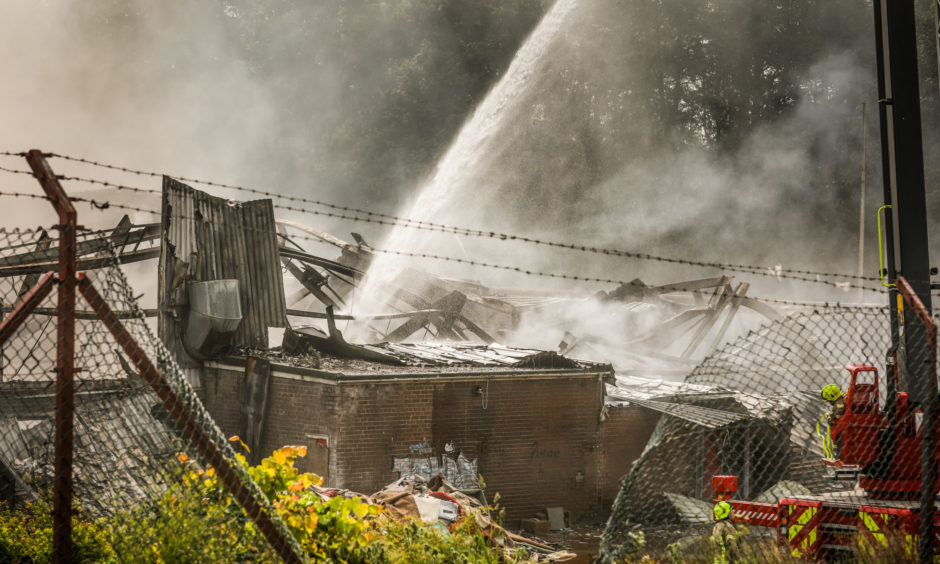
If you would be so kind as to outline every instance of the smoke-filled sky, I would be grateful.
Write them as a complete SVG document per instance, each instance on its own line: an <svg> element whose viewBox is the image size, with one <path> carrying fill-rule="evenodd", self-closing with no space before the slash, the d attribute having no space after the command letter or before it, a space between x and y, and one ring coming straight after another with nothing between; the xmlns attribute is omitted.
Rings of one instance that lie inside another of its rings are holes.
<svg viewBox="0 0 940 564"><path fill-rule="evenodd" d="M459 5L444 17L431 2L425 7L393 2L365 2L358 6L343 2L169 2L48 0L34 3L2 2L0 24L6 75L0 93L0 147L10 152L34 147L130 167L204 179L394 213L413 186L421 166L428 166L499 68L476 70L475 81L453 79L446 90L438 76L469 77L472 54L461 53L460 36L488 23L461 13ZM502 12L505 18L478 32L489 62L504 64L542 12L542 1L522 0ZM426 105L427 115L404 115L402 99L434 101ZM399 139L406 128L394 122L408 118L415 138ZM331 225L336 228L369 232L370 226Z"/></svg>
<svg viewBox="0 0 940 564"><path fill-rule="evenodd" d="M561 24L551 23L546 38L538 30L535 49L523 48L501 83L478 108L421 189L422 196L407 215L417 219L470 225L551 240L624 249L698 261L762 265L852 274L857 266L862 110L867 101L868 140L878 139L870 7L859 5L852 10L811 9L780 15L781 7L758 3L718 2L724 12L715 17L706 6L697 15L689 3L648 3L648 13L636 7L644 3L558 1L546 20L563 11ZM668 264L535 250L525 245L475 239L466 242L458 249L469 257L510 257L528 269L616 279L638 276L648 281L675 281L717 272ZM874 273L874 212L880 197L877 144L868 146L867 249L868 276ZM759 278L753 281L759 294L789 294L790 299L847 299L820 286L787 284ZM404 230L388 246L444 255L457 251L453 241ZM711 138L722 124L709 123L736 111L736 142L723 144L729 136ZM401 260L396 258L379 264L393 272ZM796 42L797 33L818 34ZM744 23L738 28L719 27L730 22ZM854 33L840 32L841 27L854 26ZM771 30L760 27L776 17ZM453 271L469 277L467 268Z"/></svg>
<svg viewBox="0 0 940 564"><path fill-rule="evenodd" d="M564 1L566 13L525 68L511 66L514 53L552 3L547 1L483 2L473 7L461 2L278 2L86 2L51 0L27 3L6 0L0 20L5 75L0 93L0 151L37 148L135 168L206 179L461 226L689 259L854 273L857 262L858 195L848 182L861 174L861 103L868 102L867 274L875 274L874 214L881 194L870 5L865 2L791 3L789 8L758 2L664 2ZM395 250L429 252L545 271L658 283L715 275L718 271L604 257L511 243L422 234ZM460 142L460 131L480 126L472 111L486 105L486 91L513 71L519 87L492 109L487 128L471 145L473 157L446 171L448 148ZM387 233L382 227L302 214L296 218L347 239L355 230L380 247ZM503 285L538 287L545 281L483 269L457 269L426 260L421 267ZM814 286L757 279L757 293L797 299L832 298ZM29 225L40 207L19 208L5 205L4 224ZM426 185L444 190L428 217L415 204ZM99 178L111 173L54 160L56 171ZM111 175L113 180L159 189L158 179ZM1 190L24 189L25 179L4 174ZM700 95L715 88L734 94L728 101ZM80 210L84 223L93 225L98 212ZM775 95L780 99L776 115L765 108ZM75 183L65 187L73 192L97 187ZM769 84L780 92L749 95ZM22 165L4 156L0 166ZM129 198L154 208L155 200Z"/></svg>

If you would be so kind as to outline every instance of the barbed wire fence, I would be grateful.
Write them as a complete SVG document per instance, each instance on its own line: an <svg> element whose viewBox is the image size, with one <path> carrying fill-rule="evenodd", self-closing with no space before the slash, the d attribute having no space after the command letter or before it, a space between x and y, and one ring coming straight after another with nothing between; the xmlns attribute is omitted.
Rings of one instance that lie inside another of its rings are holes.
<svg viewBox="0 0 940 564"><path fill-rule="evenodd" d="M0 306L3 320L0 329L0 424L4 429L0 439L1 493L8 504L35 508L33 515L52 515L53 562L85 561L91 546L105 545L121 561L211 561L215 559L303 562L303 552L208 413L169 352L153 334L111 247L99 249L100 268L75 275L75 260L75 213L67 224L69 202L61 188L49 197L61 212L57 230L0 230L0 261L16 255L17 273L0 278ZM216 475L226 490L209 497L187 486L207 475ZM44 187L58 184L39 151L30 154L31 164ZM50 257L61 257L58 276L37 264ZM69 284L75 293L72 297L60 295Z"/></svg>
<svg viewBox="0 0 940 564"><path fill-rule="evenodd" d="M682 257L656 255L639 251L563 241L548 240L517 233L510 233L417 220L392 214L337 204L319 200L209 180L170 175L181 181L236 192L273 198L275 209L322 217L448 234L466 237L490 239L502 242L541 246L581 253L719 270L835 287L843 290L858 289L882 294L887 291L879 284L880 278L855 274L761 265L740 264L698 260ZM416 253L403 249L370 249L374 252L416 258L425 258L514 271L533 276L548 276L579 281L616 282L614 280L528 271L522 268L425 253ZM140 170L69 155L50 153L49 158L87 165L98 170L108 170L143 177L162 177L163 173ZM99 178L80 176L61 176L60 180L96 185L111 189L116 193L159 194L159 189L128 185ZM159 210L145 208L102 199L72 199L98 209L121 209L159 216ZM29 171L0 167L0 171L29 175ZM34 194L7 192L5 196L28 197L42 197ZM0 156L20 157L23 153L3 151ZM296 239L313 239L308 236L296 235Z"/></svg>
<svg viewBox="0 0 940 564"><path fill-rule="evenodd" d="M386 249L367 246L361 249L372 254L383 254L415 259L425 259L516 273L529 277L547 278L574 282L621 285L630 284L626 279L589 276L562 272L527 269L514 264L503 264L463 257L456 257L427 253ZM791 280L822 285L841 290L858 289L877 294L887 294L885 290L879 288L846 281L841 281L822 278L806 278L784 274L761 273L759 274L771 276L784 280ZM828 306L831 302L786 299L749 295L750 299L786 306L807 307ZM79 198L72 198L73 202L86 203L103 209L112 208L145 213L159 217L160 211L121 204L111 203L101 204L96 201ZM291 242L302 241L321 243L321 239L313 236L301 234L290 234ZM696 292L702 289L691 285L687 287L680 284L669 284L670 291L679 292ZM46 199L42 196L17 192L0 192L0 196L7 196L38 199ZM202 222L207 222L217 226L226 224L222 221L214 220L208 221L204 218L195 218ZM669 259L667 262L684 264L683 259ZM715 268L711 263L702 263L696 266ZM756 275L758 270L765 267L755 266L750 267ZM181 219L195 219L185 215L177 215ZM832 276L841 276L851 279L850 275L829 274ZM253 228L246 227L250 232Z"/></svg>

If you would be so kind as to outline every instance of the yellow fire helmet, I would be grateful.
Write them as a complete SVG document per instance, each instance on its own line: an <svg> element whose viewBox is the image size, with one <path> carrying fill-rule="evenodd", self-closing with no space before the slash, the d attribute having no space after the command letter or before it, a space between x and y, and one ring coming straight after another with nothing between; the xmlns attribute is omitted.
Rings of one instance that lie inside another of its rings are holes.
<svg viewBox="0 0 940 564"><path fill-rule="evenodd" d="M731 512L732 508L731 504L726 501L721 501L714 505L713 511L715 520L721 520L730 517Z"/></svg>
<svg viewBox="0 0 940 564"><path fill-rule="evenodd" d="M826 385L822 390L821 395L823 399L830 402L835 401L842 397L842 392L840 388L836 385Z"/></svg>

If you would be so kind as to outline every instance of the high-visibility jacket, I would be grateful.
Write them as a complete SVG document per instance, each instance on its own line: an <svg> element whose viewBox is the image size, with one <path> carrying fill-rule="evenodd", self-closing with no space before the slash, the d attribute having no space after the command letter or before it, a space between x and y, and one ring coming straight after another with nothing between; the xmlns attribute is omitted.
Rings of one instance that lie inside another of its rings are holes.
<svg viewBox="0 0 940 564"><path fill-rule="evenodd" d="M737 531L732 523L730 519L723 519L715 523L710 540L713 557L713 564L732 564L738 561L737 556L737 548L736 543Z"/></svg>
<svg viewBox="0 0 940 564"><path fill-rule="evenodd" d="M846 405L844 397L841 397L835 401L829 402L831 406L830 413L830 418L833 423L839 418L844 415L846 409Z"/></svg>

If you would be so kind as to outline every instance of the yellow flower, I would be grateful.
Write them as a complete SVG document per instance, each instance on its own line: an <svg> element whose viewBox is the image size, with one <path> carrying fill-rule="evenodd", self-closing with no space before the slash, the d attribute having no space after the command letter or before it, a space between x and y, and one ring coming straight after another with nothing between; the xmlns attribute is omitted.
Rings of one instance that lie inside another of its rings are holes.
<svg viewBox="0 0 940 564"><path fill-rule="evenodd" d="M279 449L275 450L271 457L275 463L279 465L283 465L287 463L292 454L292 447L284 447Z"/></svg>
<svg viewBox="0 0 940 564"><path fill-rule="evenodd" d="M311 512L306 515L305 522L305 528L308 533L312 533L316 528L318 523L319 515Z"/></svg>

